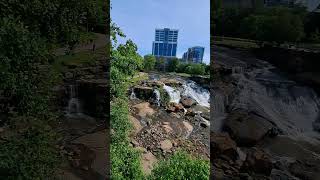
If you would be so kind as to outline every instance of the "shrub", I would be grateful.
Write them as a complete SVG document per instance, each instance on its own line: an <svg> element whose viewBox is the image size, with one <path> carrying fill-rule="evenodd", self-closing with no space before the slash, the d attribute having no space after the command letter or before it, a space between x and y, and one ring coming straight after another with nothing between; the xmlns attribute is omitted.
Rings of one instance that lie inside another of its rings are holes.
<svg viewBox="0 0 320 180"><path fill-rule="evenodd" d="M147 55L145 56L144 57L144 70L149 71L154 69L155 67L156 62L156 58L152 55Z"/></svg>
<svg viewBox="0 0 320 180"><path fill-rule="evenodd" d="M112 143L115 142L115 143L119 141L119 142L123 141L122 142L126 140L129 132L132 127L128 119L129 114L128 109L128 105L127 101L123 99L117 98L116 100L115 98L111 104L111 110L110 114L111 122L111 128L113 129L114 133L111 137L112 139Z"/></svg>
<svg viewBox="0 0 320 180"><path fill-rule="evenodd" d="M6 142L2 142L0 148L0 179L13 179L11 180L20 179L30 180L39 179L45 179L53 174L60 163L59 159L58 154L52 142L55 142L56 136L53 132L49 126L43 125L42 121L36 119L32 117L24 117L23 119L33 124L22 124L21 123L22 119L17 119L17 123L21 124L24 128L25 129L20 129L19 133L11 137Z"/></svg>
<svg viewBox="0 0 320 180"><path fill-rule="evenodd" d="M210 166L208 161L201 159L197 159L183 152L177 152L168 159L162 161L153 169L152 173L149 178L151 180L159 180L178 179L182 179L197 180L201 179L206 180L204 179L209 179L209 173Z"/></svg>
<svg viewBox="0 0 320 180"><path fill-rule="evenodd" d="M111 144L111 163L112 167L111 174L111 179L119 180L130 179L134 179L141 180L143 179L143 175L140 164L140 152L139 152L131 147L127 146L129 145L125 143L117 143L115 144Z"/></svg>
<svg viewBox="0 0 320 180"><path fill-rule="evenodd" d="M161 87L158 89L160 93L160 100L162 105L165 106L169 103L170 99L170 96L169 95L163 87Z"/></svg>
<svg viewBox="0 0 320 180"><path fill-rule="evenodd" d="M180 63L179 59L175 58L173 60L172 58L169 62L168 69L169 72L177 72L178 68L178 67Z"/></svg>

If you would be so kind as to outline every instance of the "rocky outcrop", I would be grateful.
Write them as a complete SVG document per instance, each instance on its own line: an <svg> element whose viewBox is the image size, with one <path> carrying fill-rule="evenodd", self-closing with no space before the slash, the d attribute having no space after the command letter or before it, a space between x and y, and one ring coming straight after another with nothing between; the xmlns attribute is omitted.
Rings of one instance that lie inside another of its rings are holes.
<svg viewBox="0 0 320 180"><path fill-rule="evenodd" d="M197 102L193 99L190 97L183 96L180 100L180 101L184 107L188 108L196 104Z"/></svg>
<svg viewBox="0 0 320 180"><path fill-rule="evenodd" d="M108 82L107 79L96 79L88 80L82 79L77 81L78 87L78 93L79 98L82 102L83 107L82 108L82 109L86 115L87 114L93 117L95 117L102 118L106 116L108 104L107 98L107 94L108 92L106 91Z"/></svg>
<svg viewBox="0 0 320 180"><path fill-rule="evenodd" d="M252 145L256 143L260 140L265 136L274 128L273 124L271 123L266 119L252 112L248 112L244 110L239 109L234 111L229 114L225 121L224 128L225 130L229 132L231 136L235 139L238 144L243 145Z"/></svg>
<svg viewBox="0 0 320 180"><path fill-rule="evenodd" d="M228 157L233 160L236 160L237 156L237 147L236 142L233 141L227 133L215 134L217 133L211 133L210 138L210 146L211 156L214 158L220 156L220 155L224 155Z"/></svg>
<svg viewBox="0 0 320 180"><path fill-rule="evenodd" d="M173 103L169 103L166 108L167 111L170 112L176 112L183 111L184 110L184 106L182 104L178 103L177 103L171 102Z"/></svg>
<svg viewBox="0 0 320 180"><path fill-rule="evenodd" d="M145 100L150 100L150 99L153 95L153 91L154 91L152 87L139 86L135 86L133 89L134 92L137 98Z"/></svg>
<svg viewBox="0 0 320 180"><path fill-rule="evenodd" d="M255 173L262 174L269 176L273 167L273 165L270 158L268 154L266 154L263 150L255 148L253 148L248 150L247 155L246 161L245 161L243 166L242 169L246 171L246 172L251 171Z"/></svg>
<svg viewBox="0 0 320 180"><path fill-rule="evenodd" d="M254 50L254 54L259 58L267 61L271 63L283 71L289 73L292 78L301 83L311 86L320 92L320 85L318 69L319 66L320 52L311 52L286 49L282 48L270 47L265 47Z"/></svg>
<svg viewBox="0 0 320 180"><path fill-rule="evenodd" d="M154 108L153 110L150 106L150 103L149 102L145 102L143 103L137 104L132 107L136 108L137 112L137 116L138 114L141 118L145 118L146 116L150 116L154 114L155 113Z"/></svg>

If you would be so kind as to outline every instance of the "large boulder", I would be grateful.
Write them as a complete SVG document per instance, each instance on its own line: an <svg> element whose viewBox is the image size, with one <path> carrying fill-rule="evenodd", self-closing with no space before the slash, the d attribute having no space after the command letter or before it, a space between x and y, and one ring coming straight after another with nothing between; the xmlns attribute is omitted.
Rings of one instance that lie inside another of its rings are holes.
<svg viewBox="0 0 320 180"><path fill-rule="evenodd" d="M237 146L235 141L233 141L227 133L219 133L219 134L211 132L210 137L210 144L211 156L215 158L221 155L224 155L230 158L231 159L236 160L238 155L237 154Z"/></svg>
<svg viewBox="0 0 320 180"><path fill-rule="evenodd" d="M224 129L229 132L230 135L235 139L238 144L243 145L253 145L263 138L265 136L271 131L275 128L274 127L273 124L263 117L251 112L247 112L243 110L236 110L232 112L231 112L226 119L224 126Z"/></svg>
<svg viewBox="0 0 320 180"><path fill-rule="evenodd" d="M133 109L134 107L137 111L137 115L141 117L142 118L144 118L148 116L152 116L155 112L155 110L154 109L150 107L150 103L148 102L142 102L144 103L140 103L133 106Z"/></svg>
<svg viewBox="0 0 320 180"><path fill-rule="evenodd" d="M252 148L253 149L249 149L247 153L247 157L245 162L243 168L246 172L251 171L252 171L259 174L263 174L269 176L273 168L273 165L271 160L268 154L263 151L262 149Z"/></svg>
<svg viewBox="0 0 320 180"><path fill-rule="evenodd" d="M184 107L188 108L196 104L197 102L193 99L190 97L183 96L180 100L180 101Z"/></svg>
<svg viewBox="0 0 320 180"><path fill-rule="evenodd" d="M167 111L170 112L174 112L183 111L184 109L183 105L179 103L172 102L168 104L166 108Z"/></svg>

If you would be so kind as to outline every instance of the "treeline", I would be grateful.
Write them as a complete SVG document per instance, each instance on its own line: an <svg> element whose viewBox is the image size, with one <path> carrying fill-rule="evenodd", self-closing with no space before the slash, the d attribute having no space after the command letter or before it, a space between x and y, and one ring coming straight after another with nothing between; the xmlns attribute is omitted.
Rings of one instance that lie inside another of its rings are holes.
<svg viewBox="0 0 320 180"><path fill-rule="evenodd" d="M275 42L279 44L286 42L296 43L297 42L311 42L320 43L320 15L317 13L308 13L305 8L296 6L291 8L287 7L267 7L259 6L251 8L222 7L221 1L215 1L211 19L213 24L213 33L217 36L223 36L243 38L251 39L260 41Z"/></svg>
<svg viewBox="0 0 320 180"><path fill-rule="evenodd" d="M149 54L144 56L143 67L145 71L157 70L169 72L185 73L193 75L209 75L210 68L209 65L207 65L203 63L198 64L194 63L187 63L180 59L176 58L169 59L167 63L165 59L161 57L157 60L155 56Z"/></svg>
<svg viewBox="0 0 320 180"><path fill-rule="evenodd" d="M51 62L54 62L54 48L58 46L74 46L80 39L81 33L86 32L89 24L97 24L102 23L106 17L104 1L100 0L16 0L10 1L4 0L0 0L0 106L0 127L7 135L0 134L0 179L46 179L52 175L60 164L60 158L58 150L55 146L59 137L49 125L57 121L58 114L52 110L53 106L50 102L52 97L51 91L57 76L52 70Z"/></svg>

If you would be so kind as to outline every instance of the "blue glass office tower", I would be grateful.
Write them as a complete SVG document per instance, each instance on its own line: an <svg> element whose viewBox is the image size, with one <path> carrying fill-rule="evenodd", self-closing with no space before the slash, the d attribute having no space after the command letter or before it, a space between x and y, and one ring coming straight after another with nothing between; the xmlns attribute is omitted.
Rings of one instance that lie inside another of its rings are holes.
<svg viewBox="0 0 320 180"><path fill-rule="evenodd" d="M153 43L152 50L152 54L157 57L161 57L172 58L176 57L177 47L178 34L178 30L174 29L165 28L163 29L156 29L155 32L155 40Z"/></svg>
<svg viewBox="0 0 320 180"><path fill-rule="evenodd" d="M202 63L204 54L204 49L205 49L204 47L196 46L195 47L189 48L188 51L183 54L183 60L186 62L198 63Z"/></svg>

